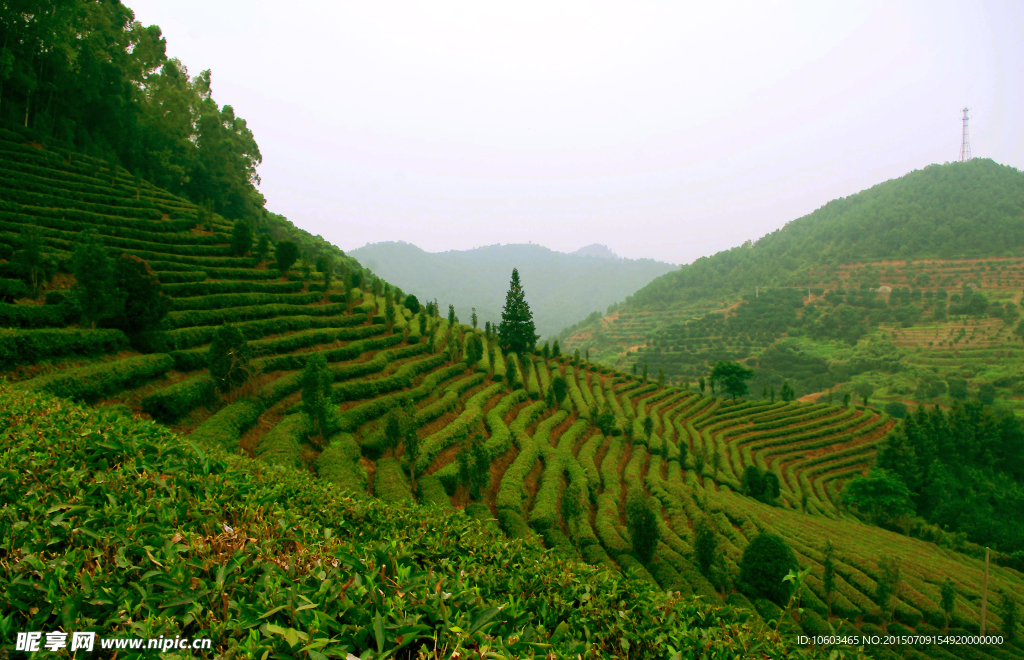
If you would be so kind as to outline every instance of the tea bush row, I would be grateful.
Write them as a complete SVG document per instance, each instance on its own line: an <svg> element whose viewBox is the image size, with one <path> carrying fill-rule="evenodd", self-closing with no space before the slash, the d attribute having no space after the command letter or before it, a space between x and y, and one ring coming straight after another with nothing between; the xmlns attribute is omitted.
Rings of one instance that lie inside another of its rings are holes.
<svg viewBox="0 0 1024 660"><path fill-rule="evenodd" d="M333 316L343 314L345 310L345 305L330 305L306 306L283 304L269 304L221 309L174 311L168 313L164 323L171 329L177 329L189 327L215 325L285 316Z"/></svg>
<svg viewBox="0 0 1024 660"><path fill-rule="evenodd" d="M167 354L155 354L128 358L121 360L65 370L52 374L36 377L25 382L26 387L58 396L91 403L98 399L115 393L164 374L174 367L174 360Z"/></svg>
<svg viewBox="0 0 1024 660"><path fill-rule="evenodd" d="M172 298L172 309L176 311L197 310L225 310L233 308L272 305L287 305L300 306L309 305L322 299L322 295L318 293L279 293L253 292L251 293L228 293L179 298Z"/></svg>
<svg viewBox="0 0 1024 660"><path fill-rule="evenodd" d="M589 421L580 419L564 432L558 440L557 448L551 446L545 437L538 441L541 445L541 460L545 463L540 484L529 519L529 525L542 534L557 525L561 516L558 507L560 485L564 473L569 470L571 463L576 463L571 451L573 445L589 426ZM568 496L563 491L563 497Z"/></svg>
<svg viewBox="0 0 1024 660"><path fill-rule="evenodd" d="M306 335L291 341L293 335L278 339L267 340L267 346L261 346L259 341L250 342L256 354L278 353L306 346L337 341L351 341L347 345L309 352L280 355L266 358L262 362L264 372L303 369L311 358L316 354L322 355L329 364L353 359L365 352L390 348L402 343L402 335L383 335L383 326L355 326L357 327L336 329L325 335ZM331 338L321 341L313 341L325 336ZM423 350L413 350L408 354L417 354Z"/></svg>
<svg viewBox="0 0 1024 660"><path fill-rule="evenodd" d="M438 431L423 439L420 445L419 457L416 462L416 473L421 474L425 472L439 452L463 439L468 438L473 429L479 425L483 417L483 406L488 399L504 389L500 384L494 384L476 393L467 400L464 411L457 416L455 420ZM478 373L466 379L466 384L472 386L483 382L485 375Z"/></svg>
<svg viewBox="0 0 1024 660"><path fill-rule="evenodd" d="M119 352L128 348L128 339L122 331L113 329L99 329L95 330L72 328L36 329L25 330L0 328L0 368L6 368L17 364L34 363L48 359L99 355Z"/></svg>
<svg viewBox="0 0 1024 660"><path fill-rule="evenodd" d="M243 280L237 281L228 280L222 281L207 281L198 280L191 282L168 284L162 282L162 292L173 298L184 298L200 296L208 296L220 294L255 293L277 294L298 293L302 290L302 282L267 282Z"/></svg>
<svg viewBox="0 0 1024 660"><path fill-rule="evenodd" d="M9 303L0 303L0 327L33 328L62 328L66 326L69 314L69 310L65 306L53 305L40 306L34 305L17 305Z"/></svg>
<svg viewBox="0 0 1024 660"><path fill-rule="evenodd" d="M525 479L540 457L543 448L552 429L569 416L565 411L558 411L540 423L533 437L528 436L524 428L544 410L544 402L536 402L523 409L513 424L512 432L513 438L519 446L519 453L506 471L499 486L496 503L498 509L509 509L523 516L523 502L526 496L525 487Z"/></svg>
<svg viewBox="0 0 1024 660"><path fill-rule="evenodd" d="M269 335L299 331L315 328L339 328L357 326L367 321L365 315L336 314L332 316L314 316L308 315L284 316L233 323L247 340L257 340ZM162 333L169 347L184 351L196 346L211 343L220 325L207 325L203 326L182 328ZM269 346L264 346L261 350L270 351Z"/></svg>
<svg viewBox="0 0 1024 660"><path fill-rule="evenodd" d="M317 474L320 478L331 482L338 486L343 492L358 498L366 498L367 475L365 469L359 462L361 456L360 447L349 433L340 433L331 438L326 449L316 458L315 466Z"/></svg>
<svg viewBox="0 0 1024 660"><path fill-rule="evenodd" d="M48 227L77 233L89 229L95 230L101 237L116 237L162 244L171 244L181 246L222 246L230 243L230 236L226 234L199 234L189 231L174 232L164 231L153 231L143 228L151 224L161 227L160 223L151 221L132 226L112 225L106 223L67 219L67 207L52 208L21 204L10 201L0 200L0 213L16 215L1 215L5 219L23 225L33 225L39 227ZM97 206L92 212L97 215L118 218L125 218L120 207Z"/></svg>
<svg viewBox="0 0 1024 660"><path fill-rule="evenodd" d="M172 423L199 407L216 401L216 389L214 380L207 372L180 381L146 396L142 399L141 404L142 411L157 421L167 424Z"/></svg>
<svg viewBox="0 0 1024 660"><path fill-rule="evenodd" d="M393 408L408 402L414 403L427 397L441 383L457 374L465 372L465 366L462 362L457 364L442 368L427 374L418 386L408 391L398 392L376 398L342 412L339 417L342 432L349 432L353 431L366 422L379 418ZM371 459L375 458L381 454L383 449L380 445L369 445L364 442L363 449L364 453Z"/></svg>
<svg viewBox="0 0 1024 660"><path fill-rule="evenodd" d="M425 357L402 365L391 375L371 380L367 379L336 383L332 388L332 400L336 403L379 396L400 389L411 387L413 378L417 375L441 365L446 359L446 355L438 354ZM380 351L371 361L343 365L332 370L337 380L357 378L382 371L391 361L413 356L418 356L426 352L426 344L418 344L387 351Z"/></svg>
<svg viewBox="0 0 1024 660"><path fill-rule="evenodd" d="M207 273L204 271L195 271L191 270L181 271L166 271L154 270L154 274L160 282L165 293L172 295L166 288L177 284L196 283L201 282L207 279Z"/></svg>
<svg viewBox="0 0 1024 660"><path fill-rule="evenodd" d="M456 408L462 394L468 389L483 382L485 375L478 373L471 376L467 376L457 380L446 387L441 397L416 411L415 416L416 425L421 426L440 417L447 412Z"/></svg>
<svg viewBox="0 0 1024 660"><path fill-rule="evenodd" d="M309 417L304 413L297 413L285 417L261 437L254 451L255 456L272 465L279 465L289 468L302 468L300 457L300 441L303 435L308 429L310 424Z"/></svg>
<svg viewBox="0 0 1024 660"><path fill-rule="evenodd" d="M110 250L145 251L164 254L186 256L230 256L229 246L178 244L169 240L149 241L120 237L99 235L100 242ZM32 225L39 236L60 241L63 246L72 245L80 238L79 232L67 230L67 223L62 223L62 229L48 227L39 222L39 217L23 216L32 219ZM24 222L9 222L0 213L0 230L18 233L24 232L27 226ZM87 223L80 223L85 228L95 228Z"/></svg>

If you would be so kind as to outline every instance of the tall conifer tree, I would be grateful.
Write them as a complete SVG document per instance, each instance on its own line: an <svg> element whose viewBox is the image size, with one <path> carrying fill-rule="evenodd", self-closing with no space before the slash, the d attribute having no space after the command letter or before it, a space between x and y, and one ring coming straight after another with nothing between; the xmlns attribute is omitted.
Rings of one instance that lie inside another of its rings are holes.
<svg viewBox="0 0 1024 660"><path fill-rule="evenodd" d="M518 270L513 268L510 284L502 314L502 321L498 327L499 342L502 349L507 352L524 353L533 349L539 336L535 332L535 327L529 306L525 299L524 292L520 282Z"/></svg>

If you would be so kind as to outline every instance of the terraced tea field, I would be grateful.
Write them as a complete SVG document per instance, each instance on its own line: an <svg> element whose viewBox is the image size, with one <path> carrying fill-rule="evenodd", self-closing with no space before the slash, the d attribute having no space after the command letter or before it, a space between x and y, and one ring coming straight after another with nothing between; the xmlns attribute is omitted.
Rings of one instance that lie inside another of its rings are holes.
<svg viewBox="0 0 1024 660"><path fill-rule="evenodd" d="M561 557L635 570L663 588L750 607L766 619L777 618L779 608L766 601L750 602L729 584L720 593L694 565L694 524L709 519L734 582L743 549L760 530L772 530L787 540L802 564L813 569L802 601L806 611L790 632L828 633L822 554L827 539L836 546L838 578L832 608L847 630L879 631L879 608L874 602L880 559L890 556L902 562L904 579L890 632L934 632L943 625L939 588L946 576L955 580L959 596L951 626L975 632L980 622L981 565L978 560L863 524L842 507L838 494L847 479L866 472L895 423L877 411L819 403L730 401L678 387L668 387L566 357L502 354L495 338L478 329L419 313L341 281L325 289L322 276L282 275L253 257L231 257L229 225L220 217L198 230L198 208L86 157L62 155L0 138L0 242L17 249L27 231L36 229L59 270L41 295L0 304L0 368L8 382L155 420L197 444L223 446L288 470L303 470L359 497L432 504L498 524L508 535L550 549ZM62 293L72 284L67 266L81 229L94 228L108 248L146 259L173 303L153 352L135 352L121 330L67 327ZM219 394L207 366L210 343L224 322L241 330L254 354L254 375L241 388ZM319 355L327 362L337 426L322 449L310 443L299 378L307 363ZM657 503L661 539L652 561L642 564L635 556L625 516L627 493L640 490ZM742 494L744 473L751 466L777 477L781 492L771 507ZM905 648L905 657L1008 658L1014 654L997 647ZM397 408L419 444L415 457L387 444L386 419ZM1024 575L993 566L993 592L1024 593ZM476 497L466 479L465 452L474 446L486 469ZM565 379L568 395L551 405L546 401L558 377ZM564 501L577 493L580 514L566 520ZM471 338L479 338L486 347L480 360L469 361ZM605 409L615 418L603 434L596 422ZM1003 625L997 613L989 612L990 631ZM868 649L877 657L892 657L894 650ZM0 276L13 271L7 259L0 261ZM621 337L633 332L624 321Z"/></svg>
<svg viewBox="0 0 1024 660"><path fill-rule="evenodd" d="M760 369L754 390L770 384L778 389L786 378L794 382L798 396L820 395L830 388L853 391L853 376L874 370L875 400L949 405L948 386L938 389L919 386L934 380L965 379L972 397L985 385L994 386L997 403L1024 416L1024 371L1024 327L1019 324L1019 308L1024 287L1024 261L1011 257L986 259L891 261L851 264L809 270L800 286L759 288L761 298L770 297L771 305L753 295L717 307L698 302L678 309L644 310L626 306L562 339L563 350L587 351L598 362L624 370L646 363L651 374L663 370L670 382L685 383L707 375L715 361L736 360ZM989 310L964 311L961 304L968 291L980 291ZM880 340L889 343L883 369L872 364L878 352L867 344Z"/></svg>

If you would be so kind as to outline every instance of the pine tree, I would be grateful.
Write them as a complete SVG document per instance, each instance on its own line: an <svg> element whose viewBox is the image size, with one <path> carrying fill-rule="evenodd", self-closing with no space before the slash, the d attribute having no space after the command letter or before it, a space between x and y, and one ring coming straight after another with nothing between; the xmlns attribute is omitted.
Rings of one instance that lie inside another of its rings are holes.
<svg viewBox="0 0 1024 660"><path fill-rule="evenodd" d="M531 311L525 297L517 269L513 269L510 284L502 314L502 321L498 328L499 342L502 349L506 352L512 352L520 354L532 351L539 337L536 333Z"/></svg>
<svg viewBox="0 0 1024 660"><path fill-rule="evenodd" d="M317 449L323 449L328 432L329 416L332 408L331 387L333 383L333 377L328 368L326 360L322 353L313 353L311 358L307 361L301 377L301 394L304 410L310 420L309 439L311 444Z"/></svg>
<svg viewBox="0 0 1024 660"><path fill-rule="evenodd" d="M558 374L552 379L550 388L554 393L555 400L560 403L564 400L567 394L568 386L567 382L564 376Z"/></svg>
<svg viewBox="0 0 1024 660"><path fill-rule="evenodd" d="M828 540L825 547L823 564L824 574L822 582L826 598L829 616L832 614L832 601L836 586L835 581L835 572L834 549L832 542Z"/></svg>
<svg viewBox="0 0 1024 660"><path fill-rule="evenodd" d="M716 534L711 522L706 516L701 516L694 525L694 558L702 574L708 576L718 549L718 543Z"/></svg>
<svg viewBox="0 0 1024 660"><path fill-rule="evenodd" d="M134 255L123 254L114 262L113 284L117 299L114 324L129 335L155 329L166 314L170 307L170 300L162 294L160 283L155 274L145 261Z"/></svg>
<svg viewBox="0 0 1024 660"><path fill-rule="evenodd" d="M256 255L258 258L260 263L264 263L269 253L270 246L268 237L264 234L261 234L258 240L256 250Z"/></svg>
<svg viewBox="0 0 1024 660"><path fill-rule="evenodd" d="M225 324L218 328L208 352L208 366L212 378L221 392L226 392L248 380L252 372L250 363L251 349L239 329L229 324Z"/></svg>
<svg viewBox="0 0 1024 660"><path fill-rule="evenodd" d="M38 229L34 227L28 227L20 235L21 242L20 249L16 251L11 259L19 274L32 289L33 296L38 295L40 285L49 278L53 271L51 264L42 251L43 245ZM94 237L94 233L90 230L87 234Z"/></svg>
<svg viewBox="0 0 1024 660"><path fill-rule="evenodd" d="M303 253L301 256L301 270L303 281L308 281L312 273L313 265L308 253Z"/></svg>
<svg viewBox="0 0 1024 660"><path fill-rule="evenodd" d="M956 590L953 582L947 577L943 583L940 590L941 596L941 606L944 612L945 628L948 631L949 621L955 607L956 595Z"/></svg>
<svg viewBox="0 0 1024 660"><path fill-rule="evenodd" d="M278 269L284 276L287 272L298 259L299 255L298 247L294 242L285 240L279 242L275 248L275 252Z"/></svg>
<svg viewBox="0 0 1024 660"><path fill-rule="evenodd" d="M627 526L632 542L633 552L642 563L649 563L653 557L660 537L660 531L657 524L657 516L652 509L648 499L641 490L637 489L632 491L627 499L626 512Z"/></svg>
<svg viewBox="0 0 1024 660"><path fill-rule="evenodd" d="M411 403L407 401L403 406L403 416L406 421L403 436L403 443L404 456L409 466L411 483L414 490L416 486L416 476L415 467L419 456L421 441L419 437L417 427L414 422L415 418L415 411Z"/></svg>
<svg viewBox="0 0 1024 660"><path fill-rule="evenodd" d="M887 630L887 624L891 621L896 605L896 600L899 596L901 584L901 572L899 560L891 556L883 556L878 563L880 574L876 580L875 602L879 606L883 624L883 630Z"/></svg>
<svg viewBox="0 0 1024 660"><path fill-rule="evenodd" d="M478 334L474 333L467 338L467 347L466 351L468 360L471 367L477 364L482 359L484 350L481 337Z"/></svg>
<svg viewBox="0 0 1024 660"><path fill-rule="evenodd" d="M76 305L81 311L83 320L94 329L98 321L110 315L115 307L116 299L113 293L113 266L94 231L83 231L72 259L73 270L76 280L73 295Z"/></svg>
<svg viewBox="0 0 1024 660"><path fill-rule="evenodd" d="M487 452L481 434L476 434L471 443L470 450L470 454L472 461L472 468L469 485L471 498L475 500L479 500L481 495L481 491L486 488L490 477L490 458Z"/></svg>
<svg viewBox="0 0 1024 660"><path fill-rule="evenodd" d="M458 328L454 327L450 330L447 342L447 352L449 361L454 364L459 361L461 356L460 345L460 335Z"/></svg>
<svg viewBox="0 0 1024 660"><path fill-rule="evenodd" d="M566 526L574 540L577 536L576 530L578 525L579 518L584 512L583 500L584 496L578 480L573 480L569 484L563 491L560 504L561 514Z"/></svg>
<svg viewBox="0 0 1024 660"><path fill-rule="evenodd" d="M396 309L391 297L390 291L385 296L384 307L385 305L385 320L388 331L391 332L393 328L396 318Z"/></svg>
<svg viewBox="0 0 1024 660"><path fill-rule="evenodd" d="M399 407L394 407L385 415L384 426L384 439L383 443L385 451L390 450L393 456L403 438L403 422L402 417L403 413Z"/></svg>
<svg viewBox="0 0 1024 660"><path fill-rule="evenodd" d="M240 257L244 256L251 250L253 238L252 230L248 222L240 219L235 222L232 229L231 242L231 251L235 256Z"/></svg>
<svg viewBox="0 0 1024 660"><path fill-rule="evenodd" d="M476 311L476 307L472 308L471 321L472 326L475 331L478 326L478 317Z"/></svg>
<svg viewBox="0 0 1024 660"><path fill-rule="evenodd" d="M554 388L549 386L546 392L545 397L545 404L547 408L554 410L556 407L556 402L554 392Z"/></svg>

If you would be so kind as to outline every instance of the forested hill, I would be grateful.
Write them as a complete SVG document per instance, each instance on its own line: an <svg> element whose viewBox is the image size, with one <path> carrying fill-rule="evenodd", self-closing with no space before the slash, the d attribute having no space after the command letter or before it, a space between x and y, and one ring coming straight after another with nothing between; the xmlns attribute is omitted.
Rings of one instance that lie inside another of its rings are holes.
<svg viewBox="0 0 1024 660"><path fill-rule="evenodd" d="M619 259L604 246L589 245L585 254L565 254L532 244L496 245L467 250L430 253L405 242L383 242L359 248L349 252L383 278L422 298L437 299L443 309L452 303L463 323L469 320L472 308L476 308L482 326L485 321L499 322L512 268L519 268L527 300L534 314L537 331L544 338L595 311L603 311L658 276L673 270L673 265L648 259Z"/></svg>
<svg viewBox="0 0 1024 660"><path fill-rule="evenodd" d="M267 218L263 197L256 188L260 181L256 169L263 160L253 133L230 105L220 106L212 97L210 69L191 76L183 63L167 56L165 40L158 26L138 23L132 10L119 2L75 1L54 3L33 1L0 4L0 126L19 131L39 145L92 156L128 170L132 175L231 220L240 219L256 224Z"/></svg>
<svg viewBox="0 0 1024 660"><path fill-rule="evenodd" d="M799 285L810 268L854 262L892 259L961 258L1015 255L1024 252L1024 174L1014 168L1000 165L989 159L975 159L965 162L932 165L848 197L836 199L817 210L754 242L700 259L650 283L632 296L630 307L638 309L664 309L702 299L725 298L754 291L755 286Z"/></svg>

